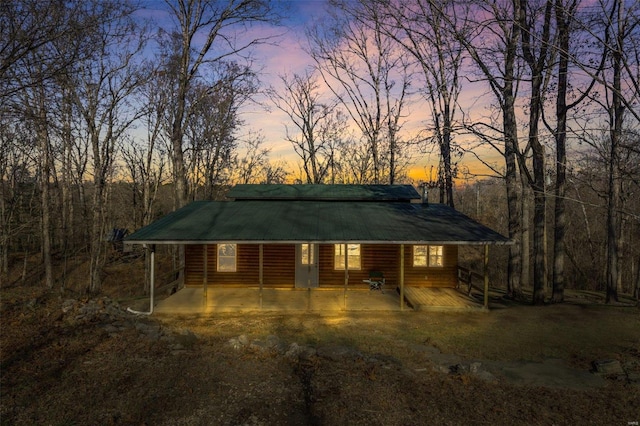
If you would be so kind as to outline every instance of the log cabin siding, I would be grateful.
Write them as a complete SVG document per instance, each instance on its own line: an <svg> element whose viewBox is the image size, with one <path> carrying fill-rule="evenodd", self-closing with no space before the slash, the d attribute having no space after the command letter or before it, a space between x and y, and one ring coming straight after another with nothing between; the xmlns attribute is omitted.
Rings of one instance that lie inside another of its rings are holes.
<svg viewBox="0 0 640 426"><path fill-rule="evenodd" d="M263 276L264 287L294 288L295 284L295 244L264 244L263 248L264 257ZM258 260L256 257L256 268L258 268Z"/></svg>
<svg viewBox="0 0 640 426"><path fill-rule="evenodd" d="M398 245L375 244L361 244L361 268L358 270L349 269L349 287L368 287L368 283L364 283L363 280L368 279L370 271L379 271L383 273L388 285L397 285L399 274L399 254L400 250ZM319 248L320 270L320 286L330 287L333 286L344 286L344 270L335 270L335 257L334 244L321 244Z"/></svg>
<svg viewBox="0 0 640 426"><path fill-rule="evenodd" d="M217 272L217 244L207 245L207 285L236 286L259 286L259 244L238 244L236 254L236 272ZM265 245L263 247L263 287L293 288L295 277L295 245L291 244ZM185 286L202 286L204 281L204 256L203 245L186 245L185 250Z"/></svg>
<svg viewBox="0 0 640 426"><path fill-rule="evenodd" d="M458 251L458 246L454 245L443 245L443 267L413 267L413 245L405 245L405 285L419 287L457 287L457 281Z"/></svg>
<svg viewBox="0 0 640 426"><path fill-rule="evenodd" d="M207 245L207 285L236 286L259 286L259 244L237 244L236 272L217 272L217 245ZM400 268L399 264L400 246L388 244L362 244L361 249L361 270L349 270L349 288L367 288L368 284L362 281L369 277L369 271L380 271L385 275L387 287L392 288L399 285ZM420 287L455 287L457 283L457 269L458 247L454 245L443 246L443 267L413 267L413 245L405 245L405 285ZM295 288L295 244L263 244L264 261L263 274L263 286L267 288ZM319 244L319 279L320 287L337 287L344 286L344 270L336 270L334 263L334 244ZM185 286L202 286L205 274L203 245L186 245L185 250Z"/></svg>

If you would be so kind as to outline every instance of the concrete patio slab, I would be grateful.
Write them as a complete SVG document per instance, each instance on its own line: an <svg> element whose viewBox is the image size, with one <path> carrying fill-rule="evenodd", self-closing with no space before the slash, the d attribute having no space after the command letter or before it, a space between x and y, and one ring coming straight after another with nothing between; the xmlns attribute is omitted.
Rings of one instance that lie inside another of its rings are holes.
<svg viewBox="0 0 640 426"><path fill-rule="evenodd" d="M233 312L272 311L285 312L308 311L400 311L400 297L394 290L385 292L365 290L347 290L345 295L344 289L270 289L248 288L208 288L205 296L203 288L184 288L163 300L158 301L154 309L154 314L206 314L220 312ZM411 310L406 305L404 309Z"/></svg>

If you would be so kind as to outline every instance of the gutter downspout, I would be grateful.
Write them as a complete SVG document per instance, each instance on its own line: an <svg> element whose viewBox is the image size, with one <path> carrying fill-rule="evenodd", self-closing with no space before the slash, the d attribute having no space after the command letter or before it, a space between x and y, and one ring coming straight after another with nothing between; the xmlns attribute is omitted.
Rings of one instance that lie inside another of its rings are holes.
<svg viewBox="0 0 640 426"><path fill-rule="evenodd" d="M150 315L153 313L154 305L154 299L155 277L155 244L146 247L150 249L150 269L151 267L150 274L150 303L148 312L136 311L129 307L128 307L126 311L138 315Z"/></svg>

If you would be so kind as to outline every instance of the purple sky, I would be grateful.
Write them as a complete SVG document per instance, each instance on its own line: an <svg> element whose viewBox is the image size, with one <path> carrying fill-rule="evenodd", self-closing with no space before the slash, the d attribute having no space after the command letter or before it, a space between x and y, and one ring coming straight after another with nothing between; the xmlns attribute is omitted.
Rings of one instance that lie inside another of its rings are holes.
<svg viewBox="0 0 640 426"><path fill-rule="evenodd" d="M265 88L271 85L278 87L278 76L284 73L290 74L304 72L312 63L311 58L304 52L305 38L305 26L313 24L314 20L322 20L326 13L327 2L323 0L294 0L275 3L285 18L281 27L262 25L251 26L242 37L249 39L256 35L275 34L279 35L270 43L257 46L251 54L260 73L259 78ZM290 143L286 141L284 124L288 122L287 116L274 108L264 109L270 104L263 96L257 96L258 103L249 105L243 109L243 118L247 126L246 133L259 132L264 136L266 147L271 148L271 161L283 160L287 162L291 170L296 170L298 161ZM142 16L153 19L156 25L168 28L173 24L165 2L160 0L147 0L145 9L139 13ZM433 164L437 164L437 155L416 154L410 176L417 180L425 179L425 172ZM404 128L414 132L424 124L427 109L418 102L410 106L411 114ZM473 105L476 112L481 110L484 89L470 86L464 93L461 100L466 105ZM467 164L477 170L477 165Z"/></svg>

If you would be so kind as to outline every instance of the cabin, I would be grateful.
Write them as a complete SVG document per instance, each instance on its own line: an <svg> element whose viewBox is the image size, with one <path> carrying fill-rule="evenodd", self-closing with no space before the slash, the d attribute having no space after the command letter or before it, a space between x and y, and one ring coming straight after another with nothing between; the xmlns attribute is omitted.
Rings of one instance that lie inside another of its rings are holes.
<svg viewBox="0 0 640 426"><path fill-rule="evenodd" d="M241 287L289 289L373 288L428 287L453 288L458 285L458 248L462 245L482 245L509 244L509 239L445 205L429 203L410 185L278 185L237 185L228 192L226 201L196 201L133 233L124 240L128 244L144 244L152 248L157 244L185 245L184 286L202 288Z"/></svg>

